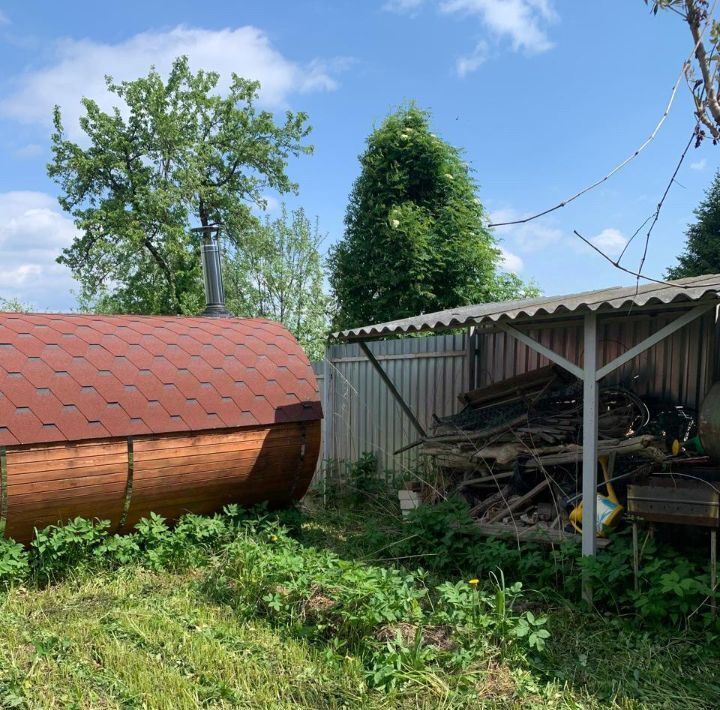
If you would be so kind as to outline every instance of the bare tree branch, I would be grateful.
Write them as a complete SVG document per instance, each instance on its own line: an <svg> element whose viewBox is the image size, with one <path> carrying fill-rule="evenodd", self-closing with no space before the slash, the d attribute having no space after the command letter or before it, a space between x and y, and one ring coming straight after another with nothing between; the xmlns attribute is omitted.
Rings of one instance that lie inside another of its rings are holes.
<svg viewBox="0 0 720 710"><path fill-rule="evenodd" d="M617 165L603 177L551 207L522 219L487 224L488 228L523 224L532 221L562 208L574 201L585 194L601 185L625 167L652 143L666 119L673 105L678 88L690 68L693 57L697 57L698 50L702 47L702 53L706 52L702 43L705 34L712 23L712 19L718 0L715 0L706 22L702 27L697 26L697 36L693 35L695 40L695 45L683 64L679 75L672 89L669 100L661 117L648 138L631 154ZM694 6L697 0L685 0L686 4ZM717 104L717 92L712 93ZM705 123L702 117L698 115L698 120ZM718 105L718 114L720 117L720 105ZM713 130L709 129L715 138Z"/></svg>

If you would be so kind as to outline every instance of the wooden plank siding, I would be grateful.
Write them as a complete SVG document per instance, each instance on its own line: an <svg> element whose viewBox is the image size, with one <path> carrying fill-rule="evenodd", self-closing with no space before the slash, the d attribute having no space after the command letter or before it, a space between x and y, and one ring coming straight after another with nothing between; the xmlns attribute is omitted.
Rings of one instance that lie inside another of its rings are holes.
<svg viewBox="0 0 720 710"><path fill-rule="evenodd" d="M267 501L272 505L284 505L303 496L312 478L320 449L320 420L221 431L104 440L87 442L6 447L5 495L6 499L5 536L27 543L32 537L33 529L78 517L109 519L112 531L119 531L124 512L128 511L122 530L128 530L152 511L172 520L187 512L211 513L230 503L249 504Z"/></svg>

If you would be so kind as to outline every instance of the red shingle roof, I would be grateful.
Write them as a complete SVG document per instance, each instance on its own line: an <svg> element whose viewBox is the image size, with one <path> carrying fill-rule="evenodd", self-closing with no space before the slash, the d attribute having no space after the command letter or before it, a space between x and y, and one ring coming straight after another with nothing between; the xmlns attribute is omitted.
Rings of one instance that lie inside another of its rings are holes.
<svg viewBox="0 0 720 710"><path fill-rule="evenodd" d="M321 413L315 377L306 356L293 337L280 324L260 319L231 319L0 313L0 445L33 444L135 435L206 430L320 419Z"/></svg>

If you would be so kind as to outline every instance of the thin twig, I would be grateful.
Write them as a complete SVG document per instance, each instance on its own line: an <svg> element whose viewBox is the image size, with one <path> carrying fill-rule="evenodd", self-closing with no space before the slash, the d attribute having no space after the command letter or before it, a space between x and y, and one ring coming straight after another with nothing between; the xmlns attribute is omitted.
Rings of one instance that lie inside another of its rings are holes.
<svg viewBox="0 0 720 710"><path fill-rule="evenodd" d="M639 281L642 276L642 271L647 255L651 234L659 218L660 213L666 198L684 161L688 151L695 140L700 129L696 123L691 134L690 138L683 151L672 175L658 204L654 214L653 220L646 235L644 248L642 258L639 266L636 284L636 294L639 287Z"/></svg>
<svg viewBox="0 0 720 710"><path fill-rule="evenodd" d="M623 249L618 257L618 262L622 261L624 255L628 248L635 238L645 226L653 217L653 213L651 213L644 221L635 231L625 245Z"/></svg>
<svg viewBox="0 0 720 710"><path fill-rule="evenodd" d="M700 32L697 40L692 50L683 64L679 75L672 89L670 98L662 115L649 137L630 155L612 169L609 173L578 192L555 205L525 218L503 222L488 223L489 228L524 224L537 219L566 206L588 192L599 186L621 170L641 153L654 139L667 118L673 104L679 86L691 64L696 51L701 44L705 33L712 23L712 19L718 0L715 0L707 21Z"/></svg>
<svg viewBox="0 0 720 710"><path fill-rule="evenodd" d="M680 288L685 288L684 286L671 282L659 279L655 279L638 273L621 265L618 260L614 260L606 254L588 239L581 235L577 230L573 230L574 234L614 266L624 272L636 277L644 279L651 282L663 285Z"/></svg>

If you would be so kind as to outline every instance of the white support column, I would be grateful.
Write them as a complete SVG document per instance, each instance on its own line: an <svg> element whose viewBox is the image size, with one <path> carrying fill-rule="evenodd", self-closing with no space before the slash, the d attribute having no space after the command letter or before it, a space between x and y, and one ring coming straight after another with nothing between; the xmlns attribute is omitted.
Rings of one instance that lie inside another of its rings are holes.
<svg viewBox="0 0 720 710"><path fill-rule="evenodd" d="M323 415L324 419L323 428L323 461L324 459L323 467L325 467L327 462L334 458L333 434L334 402L334 375L332 362L330 360L330 352L329 348L326 352L323 364L324 383L323 392Z"/></svg>
<svg viewBox="0 0 720 710"><path fill-rule="evenodd" d="M597 500L596 496L597 476L598 399L599 386L596 379L597 361L597 316L593 311L584 315L584 374L583 425L583 464L582 487L583 514L582 519L582 556L593 556L596 552L596 514ZM584 595L588 599L589 590L585 588Z"/></svg>

